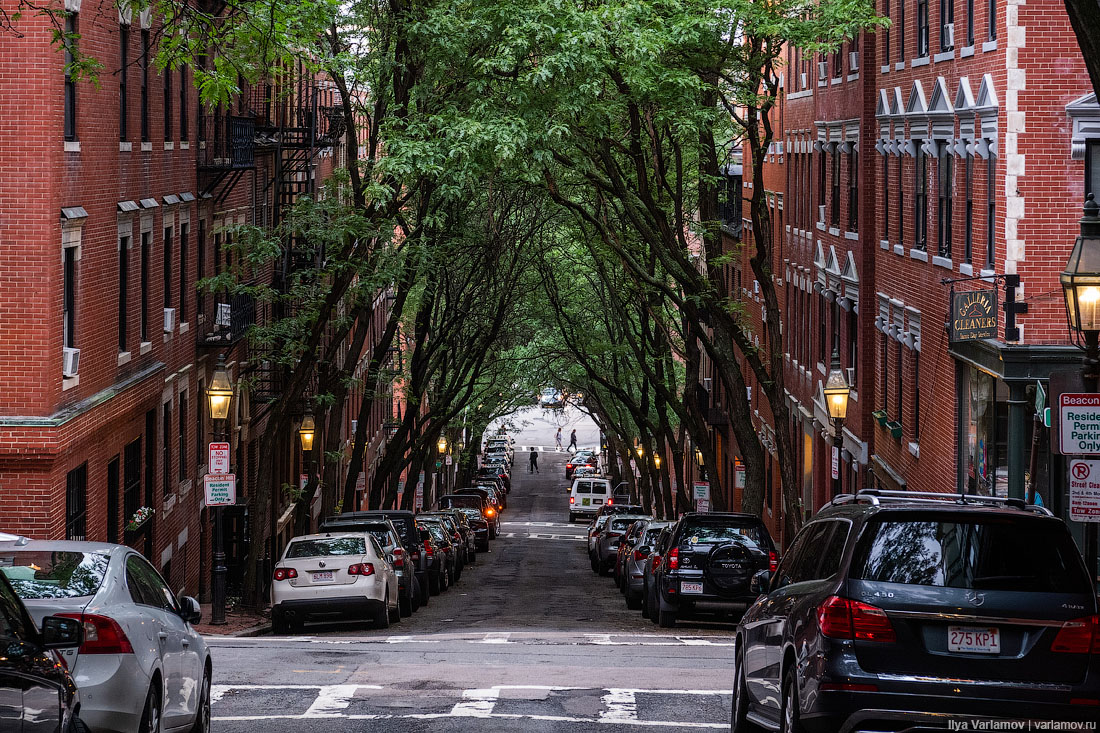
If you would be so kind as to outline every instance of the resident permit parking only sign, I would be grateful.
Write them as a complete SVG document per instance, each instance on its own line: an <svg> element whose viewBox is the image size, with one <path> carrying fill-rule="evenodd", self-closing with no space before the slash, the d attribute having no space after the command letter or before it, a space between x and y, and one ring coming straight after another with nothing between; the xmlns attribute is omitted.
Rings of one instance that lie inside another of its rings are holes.
<svg viewBox="0 0 1100 733"><path fill-rule="evenodd" d="M234 474L206 474L204 477L205 503L207 507L220 506L230 506L236 504L236 483Z"/></svg>
<svg viewBox="0 0 1100 733"><path fill-rule="evenodd" d="M1100 393L1061 393L1059 397L1060 448L1062 453L1068 455L1100 455Z"/></svg>

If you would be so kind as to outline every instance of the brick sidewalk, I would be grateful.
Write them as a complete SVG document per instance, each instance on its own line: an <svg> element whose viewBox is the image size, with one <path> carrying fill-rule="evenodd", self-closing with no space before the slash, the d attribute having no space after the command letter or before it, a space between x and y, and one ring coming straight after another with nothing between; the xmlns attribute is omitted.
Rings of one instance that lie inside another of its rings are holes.
<svg viewBox="0 0 1100 733"><path fill-rule="evenodd" d="M200 604L202 615L202 622L193 625L196 631L203 635L247 636L254 635L270 629L270 619L268 613L254 613L241 610L231 610L226 612L226 623L221 625L211 625L209 621L211 616L211 604Z"/></svg>

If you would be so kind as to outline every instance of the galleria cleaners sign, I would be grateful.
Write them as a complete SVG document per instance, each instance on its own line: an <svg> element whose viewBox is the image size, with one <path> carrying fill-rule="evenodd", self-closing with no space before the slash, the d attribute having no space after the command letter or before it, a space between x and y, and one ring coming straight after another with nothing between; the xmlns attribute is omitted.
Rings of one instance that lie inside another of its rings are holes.
<svg viewBox="0 0 1100 733"><path fill-rule="evenodd" d="M1062 453L1068 455L1100 455L1100 394L1092 393L1063 393L1059 396L1060 448Z"/></svg>
<svg viewBox="0 0 1100 733"><path fill-rule="evenodd" d="M977 340L998 337L997 302L997 291L993 289L951 293L950 334L949 340L953 343L972 340Z"/></svg>

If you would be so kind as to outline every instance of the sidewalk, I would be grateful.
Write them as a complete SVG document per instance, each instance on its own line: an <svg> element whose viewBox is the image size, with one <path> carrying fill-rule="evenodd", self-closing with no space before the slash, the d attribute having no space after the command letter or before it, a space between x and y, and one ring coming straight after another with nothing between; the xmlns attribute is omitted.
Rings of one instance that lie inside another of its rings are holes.
<svg viewBox="0 0 1100 733"><path fill-rule="evenodd" d="M271 629L269 616L265 613L253 613L240 610L231 610L226 612L226 623L221 625L211 625L209 621L211 616L211 604L200 604L202 615L202 622L192 626L200 635L219 635L237 637L257 636L264 633L269 633Z"/></svg>

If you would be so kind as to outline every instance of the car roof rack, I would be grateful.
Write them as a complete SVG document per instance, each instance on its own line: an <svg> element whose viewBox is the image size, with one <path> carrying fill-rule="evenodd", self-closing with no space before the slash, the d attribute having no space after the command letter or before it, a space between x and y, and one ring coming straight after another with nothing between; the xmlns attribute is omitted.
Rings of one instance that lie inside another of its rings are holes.
<svg viewBox="0 0 1100 733"><path fill-rule="evenodd" d="M855 494L841 494L835 497L829 502L829 506L857 503L863 503L879 506L886 502L930 503L935 502L962 505L995 505L1006 506L1046 516L1054 515L1044 507L1033 504L1027 504L1024 500L1012 497L985 496L968 494L922 491L907 491L876 489L863 489Z"/></svg>

